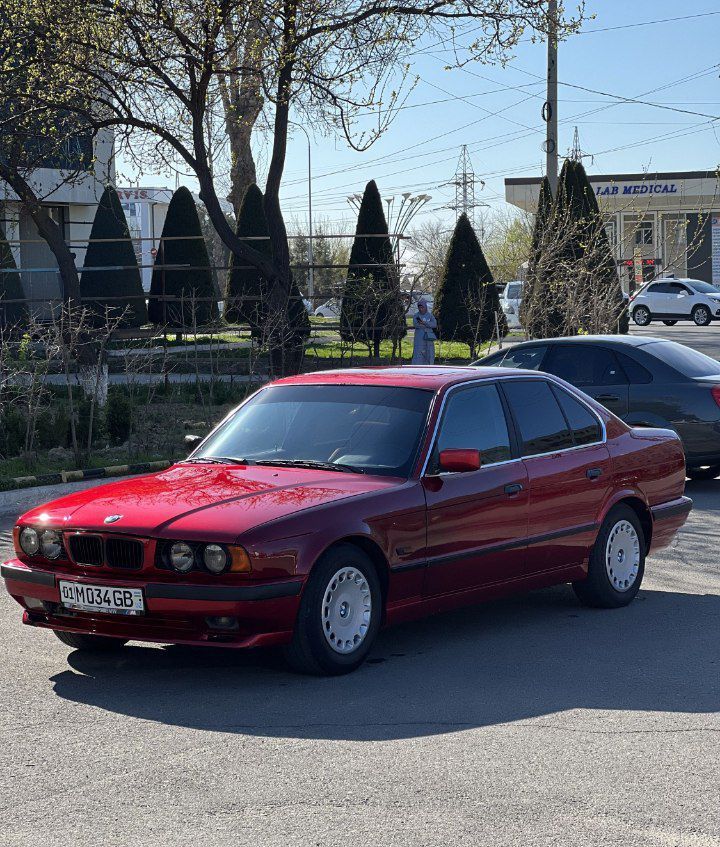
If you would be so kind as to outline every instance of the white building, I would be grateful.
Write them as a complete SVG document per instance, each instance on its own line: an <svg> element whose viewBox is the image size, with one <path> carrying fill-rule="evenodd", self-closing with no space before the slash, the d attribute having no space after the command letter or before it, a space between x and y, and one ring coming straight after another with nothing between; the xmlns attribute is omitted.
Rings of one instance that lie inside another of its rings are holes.
<svg viewBox="0 0 720 847"><path fill-rule="evenodd" d="M66 240L75 255L76 266L81 269L97 205L106 184L114 180L113 134L105 131L95 139L93 152L93 170L82 173L73 164L90 151L83 149L82 139L73 139L61 162L53 161L46 167L35 170L29 180L34 191L63 230ZM17 197L5 183L0 180L0 220L21 275L25 295L32 304L33 311L41 319L49 317L53 302L61 300L61 285L56 261L45 241L41 238L29 214L23 211Z"/></svg>
<svg viewBox="0 0 720 847"><path fill-rule="evenodd" d="M695 278L720 285L720 179L717 171L689 171L679 172L603 175L588 176L601 208L607 218L607 228L625 289L632 291L644 280L667 274ZM532 213L536 212L541 179L534 177L505 179L506 198L509 203Z"/></svg>
<svg viewBox="0 0 720 847"><path fill-rule="evenodd" d="M159 187L118 187L117 191L132 237L141 273L144 291L149 291L152 277L152 268L167 213L167 208L174 193L172 189Z"/></svg>

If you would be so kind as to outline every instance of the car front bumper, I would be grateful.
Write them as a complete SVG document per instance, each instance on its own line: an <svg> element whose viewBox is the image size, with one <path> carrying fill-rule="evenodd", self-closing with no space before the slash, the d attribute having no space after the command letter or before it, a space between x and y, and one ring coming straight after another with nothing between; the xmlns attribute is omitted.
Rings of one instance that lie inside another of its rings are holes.
<svg viewBox="0 0 720 847"><path fill-rule="evenodd" d="M23 608L23 623L41 628L151 642L238 647L257 647L290 642L299 604L303 581L295 579L231 586L164 583L127 579L109 579L104 575L90 578L62 573L58 577L84 584L102 585L111 588L139 588L143 591L145 614L128 616L109 613L76 611L62 606L55 573L28 565L18 560L11 560L2 565L0 572L9 593ZM232 629L218 628L207 620L220 617L234 618L236 622Z"/></svg>

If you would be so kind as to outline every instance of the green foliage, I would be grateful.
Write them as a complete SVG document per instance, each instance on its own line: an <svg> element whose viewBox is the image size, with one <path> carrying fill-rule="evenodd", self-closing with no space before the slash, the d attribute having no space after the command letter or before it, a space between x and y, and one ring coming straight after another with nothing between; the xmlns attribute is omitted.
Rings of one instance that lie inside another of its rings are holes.
<svg viewBox="0 0 720 847"><path fill-rule="evenodd" d="M174 193L169 205L151 281L149 316L151 323L179 329L187 329L207 324L217 319L218 311L209 258L194 199L187 188L181 187ZM164 301L161 296L168 296L177 299Z"/></svg>
<svg viewBox="0 0 720 847"><path fill-rule="evenodd" d="M496 335L495 317L497 313L501 335L507 334L507 324L500 308L498 291L480 245L471 224L466 215L462 214L458 220L451 239L440 284L435 299L435 315L438 321L441 337L445 340L462 341L470 346L472 355L479 346Z"/></svg>
<svg viewBox="0 0 720 847"><path fill-rule="evenodd" d="M108 396L108 401L105 412L107 434L111 443L117 445L124 443L129 439L132 430L133 406L129 399L121 393L114 392Z"/></svg>
<svg viewBox="0 0 720 847"><path fill-rule="evenodd" d="M147 322L147 312L139 267L126 220L116 190L111 186L107 186L98 205L92 227L80 283L82 301L92 312L93 320L96 325L103 325L106 319L123 315L121 327L139 327Z"/></svg>
<svg viewBox="0 0 720 847"><path fill-rule="evenodd" d="M383 339L404 337L406 330L398 276L381 199L375 180L370 180L365 189L359 211L355 237L350 254L348 272L342 302L340 321L341 325L341 336L344 341L372 344L377 357L380 343ZM386 237L367 237L376 234Z"/></svg>
<svg viewBox="0 0 720 847"><path fill-rule="evenodd" d="M552 239L554 230L553 199L548 177L543 177L540 188L537 211L535 215L527 276L523 291L520 318L522 324L530 338L553 336L560 334L563 324L563 316L561 312L550 307L549 287L550 281L543 259L546 251L546 244Z"/></svg>
<svg viewBox="0 0 720 847"><path fill-rule="evenodd" d="M4 412L0 418L0 454L6 457L11 457L19 455L24 449L26 426L26 421L25 417L19 409L12 407L8 407Z"/></svg>
<svg viewBox="0 0 720 847"><path fill-rule="evenodd" d="M249 323L253 332L257 336L264 323L266 313L265 302L268 291L268 283L259 271L248 266L233 254L227 282L226 295L225 318L230 323ZM243 199L237 222L236 233L239 238L252 240L247 241L248 246L272 259L272 250L264 208L262 192L256 184L250 184ZM265 240L253 240L259 238Z"/></svg>
<svg viewBox="0 0 720 847"><path fill-rule="evenodd" d="M22 286L20 274L15 272L7 272L18 270L9 244L6 239L2 225L0 225L0 328L8 328L27 324L28 318L26 303L22 302L16 303L6 303L6 301L19 300L24 300L25 295Z"/></svg>

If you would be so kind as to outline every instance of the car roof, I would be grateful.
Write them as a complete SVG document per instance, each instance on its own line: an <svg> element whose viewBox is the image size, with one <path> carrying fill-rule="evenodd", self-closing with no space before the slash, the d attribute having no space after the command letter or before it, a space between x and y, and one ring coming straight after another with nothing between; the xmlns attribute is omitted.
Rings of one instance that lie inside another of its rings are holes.
<svg viewBox="0 0 720 847"><path fill-rule="evenodd" d="M528 341L520 342L507 348L509 350L519 347L531 346L561 343L598 343L622 345L626 346L639 347L651 343L668 341L662 337L644 336L620 335L577 335L547 339L535 339Z"/></svg>
<svg viewBox="0 0 720 847"><path fill-rule="evenodd" d="M536 371L511 368L460 366L405 366L339 369L308 373L276 380L271 385L308 385L313 384L370 385L421 388L427 390L436 391L448 385L480 378L495 378L505 374L515 376L526 371L528 375L538 376Z"/></svg>

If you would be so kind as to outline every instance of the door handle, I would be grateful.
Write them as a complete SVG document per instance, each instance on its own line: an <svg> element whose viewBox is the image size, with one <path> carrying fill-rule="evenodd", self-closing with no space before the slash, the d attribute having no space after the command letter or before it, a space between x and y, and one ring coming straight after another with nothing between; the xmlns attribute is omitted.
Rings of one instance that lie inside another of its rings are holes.
<svg viewBox="0 0 720 847"><path fill-rule="evenodd" d="M586 475L588 479L593 480L598 479L602 474L602 468L591 468L586 471Z"/></svg>
<svg viewBox="0 0 720 847"><path fill-rule="evenodd" d="M509 496L513 496L519 493L523 488L522 484L518 483L506 484L504 488L505 493Z"/></svg>
<svg viewBox="0 0 720 847"><path fill-rule="evenodd" d="M604 395L599 395L594 398L601 402L619 402L620 398L618 395L608 394L602 394Z"/></svg>

